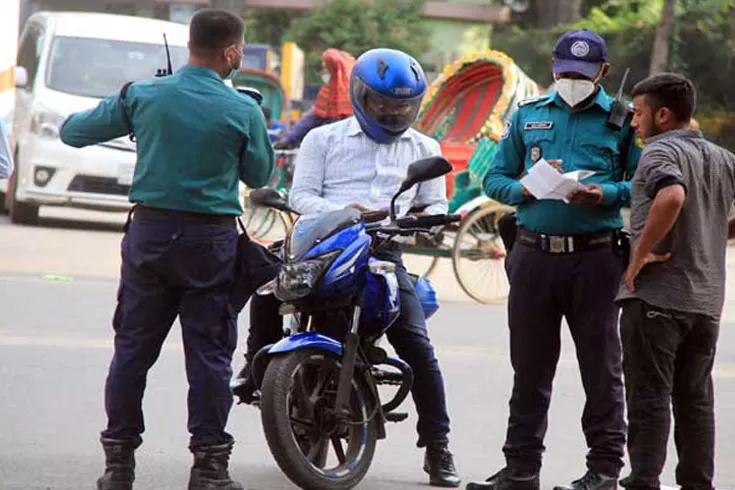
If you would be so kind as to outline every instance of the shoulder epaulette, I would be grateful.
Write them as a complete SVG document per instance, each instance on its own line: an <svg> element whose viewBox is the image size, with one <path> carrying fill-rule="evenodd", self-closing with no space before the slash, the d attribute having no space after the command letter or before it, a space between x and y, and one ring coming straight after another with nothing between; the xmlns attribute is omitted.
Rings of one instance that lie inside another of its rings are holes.
<svg viewBox="0 0 735 490"><path fill-rule="evenodd" d="M518 107L522 107L530 104L544 100L548 98L548 94L544 94L539 96L526 99L523 100L518 103Z"/></svg>

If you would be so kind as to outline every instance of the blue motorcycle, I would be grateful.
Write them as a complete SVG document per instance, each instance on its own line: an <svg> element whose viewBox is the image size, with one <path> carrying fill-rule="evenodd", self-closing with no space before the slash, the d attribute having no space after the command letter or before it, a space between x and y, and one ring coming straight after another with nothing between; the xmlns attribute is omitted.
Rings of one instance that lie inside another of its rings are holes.
<svg viewBox="0 0 735 490"><path fill-rule="evenodd" d="M257 294L274 294L282 303L281 314L293 314L294 324L289 336L260 350L252 362L253 379L260 392L260 406L263 428L271 452L280 468L296 485L306 490L346 490L358 485L369 469L378 439L386 438L385 423L405 421L408 414L395 411L409 394L413 381L412 371L405 362L389 356L377 343L400 315L400 300L394 263L379 260L373 256L395 237L431 232L432 228L461 220L459 215L396 216L395 203L398 196L416 184L440 177L451 170L451 164L442 157L432 157L411 163L406 178L392 201L388 220L384 214L380 222L368 222L367 216L352 208L322 214L301 216L289 232L281 248L282 266L277 278L262 287ZM290 212L285 200L273 189L259 189L250 194L254 204ZM428 318L439 308L429 280L414 277L416 290ZM379 384L399 387L393 398L383 404L378 389Z"/></svg>

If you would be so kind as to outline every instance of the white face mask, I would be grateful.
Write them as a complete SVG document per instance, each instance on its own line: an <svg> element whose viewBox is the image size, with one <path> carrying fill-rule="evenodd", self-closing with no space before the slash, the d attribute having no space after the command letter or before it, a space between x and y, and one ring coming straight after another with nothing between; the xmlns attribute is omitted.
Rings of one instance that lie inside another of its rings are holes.
<svg viewBox="0 0 735 490"><path fill-rule="evenodd" d="M574 107L591 96L595 91L595 82L588 80L562 78L556 81L556 89L560 96L569 106Z"/></svg>
<svg viewBox="0 0 735 490"><path fill-rule="evenodd" d="M327 84L330 80L330 78L331 78L329 73L322 73L322 77L323 83Z"/></svg>

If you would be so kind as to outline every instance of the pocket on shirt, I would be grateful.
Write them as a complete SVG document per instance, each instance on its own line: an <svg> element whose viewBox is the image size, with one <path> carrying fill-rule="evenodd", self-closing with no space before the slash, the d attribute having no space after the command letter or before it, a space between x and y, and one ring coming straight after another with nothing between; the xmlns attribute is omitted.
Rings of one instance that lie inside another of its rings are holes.
<svg viewBox="0 0 735 490"><path fill-rule="evenodd" d="M576 165L578 169L597 171L611 171L620 166L620 155L617 141L606 138L593 135L587 135L580 138L579 142L581 153L580 157Z"/></svg>
<svg viewBox="0 0 735 490"><path fill-rule="evenodd" d="M560 159L562 154L555 154L556 150L554 144L557 136L553 130L533 130L529 131L525 131L524 140L526 155L525 165L528 170L538 159L543 158L547 160Z"/></svg>

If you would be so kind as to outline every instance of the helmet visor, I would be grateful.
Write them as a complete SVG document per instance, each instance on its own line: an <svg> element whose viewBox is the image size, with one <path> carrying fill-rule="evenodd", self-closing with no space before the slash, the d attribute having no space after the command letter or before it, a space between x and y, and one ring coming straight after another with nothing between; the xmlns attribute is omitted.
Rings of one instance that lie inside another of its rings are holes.
<svg viewBox="0 0 735 490"><path fill-rule="evenodd" d="M353 85L355 99L359 102L368 118L387 131L394 133L402 133L413 124L420 109L423 94L412 98L394 98L385 96L372 90L357 77Z"/></svg>

